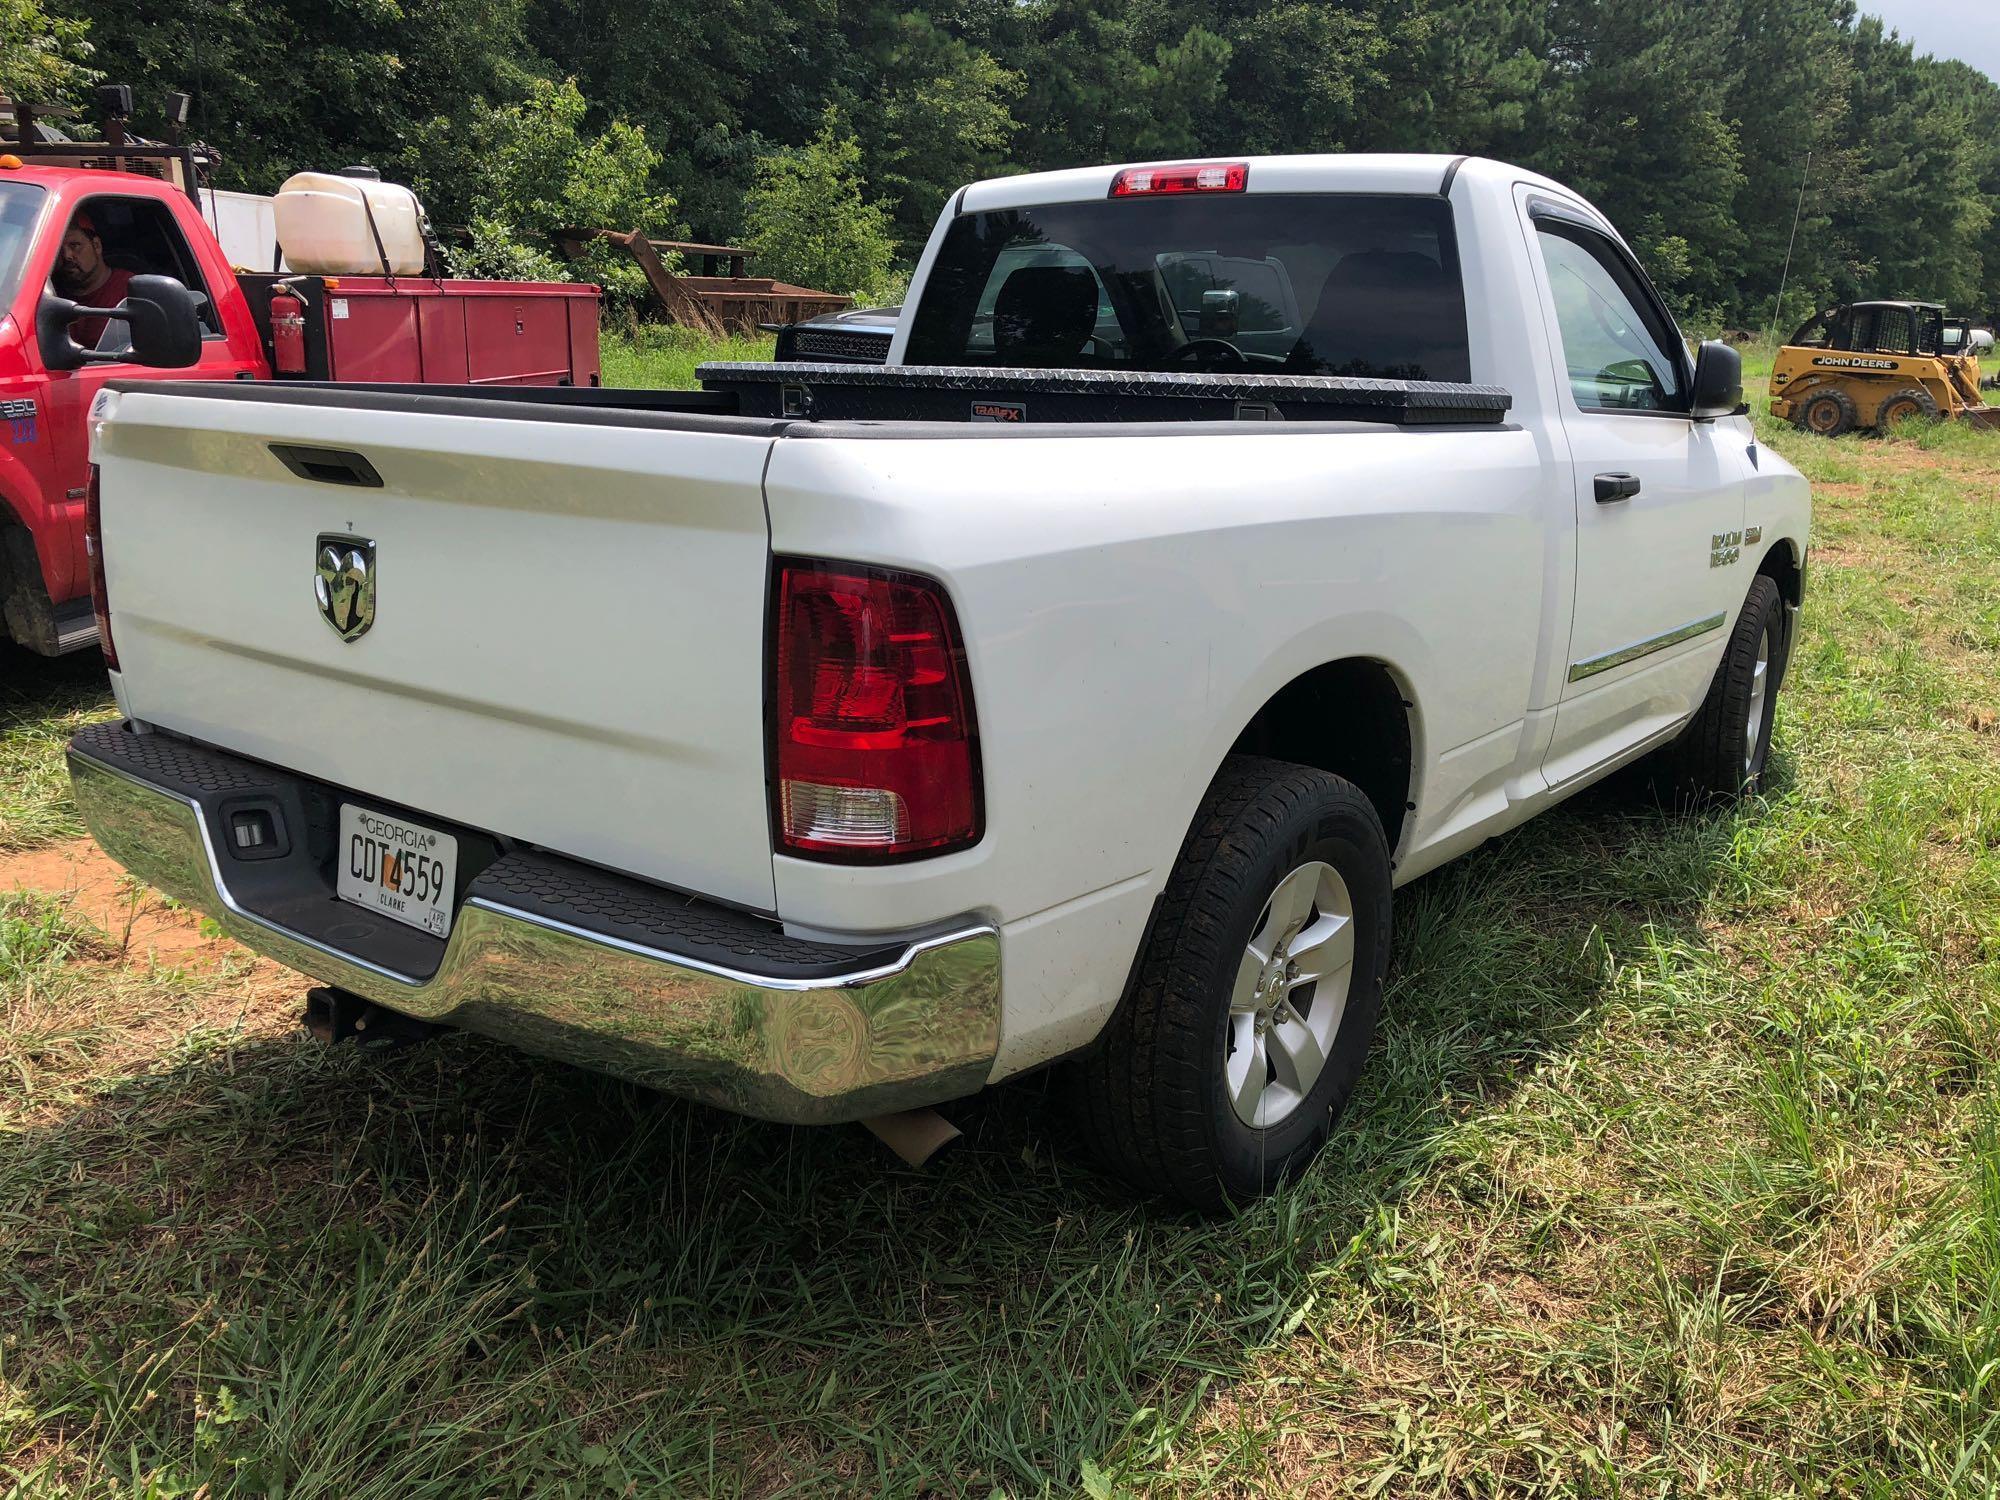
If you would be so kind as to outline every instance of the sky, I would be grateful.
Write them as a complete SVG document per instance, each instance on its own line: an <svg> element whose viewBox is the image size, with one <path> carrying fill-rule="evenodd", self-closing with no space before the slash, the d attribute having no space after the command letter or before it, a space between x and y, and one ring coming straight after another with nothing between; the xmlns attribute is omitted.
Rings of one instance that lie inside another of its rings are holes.
<svg viewBox="0 0 2000 1500"><path fill-rule="evenodd" d="M1860 11L1881 17L1920 53L1956 58L1973 65L2000 81L2000 0L1861 0Z"/></svg>

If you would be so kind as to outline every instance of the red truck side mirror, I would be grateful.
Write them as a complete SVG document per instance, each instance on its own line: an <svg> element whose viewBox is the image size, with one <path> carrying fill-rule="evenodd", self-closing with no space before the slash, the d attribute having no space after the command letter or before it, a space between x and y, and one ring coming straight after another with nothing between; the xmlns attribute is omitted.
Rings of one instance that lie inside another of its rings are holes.
<svg viewBox="0 0 2000 1500"><path fill-rule="evenodd" d="M44 366L53 371L70 371L92 363L130 362L160 368L185 368L199 361L201 346L198 296L173 277L140 274L130 279L124 300L111 309L89 308L47 292L38 304L36 322L38 343ZM96 316L124 322L130 331L130 352L111 354L84 349L69 336L69 327L77 318Z"/></svg>

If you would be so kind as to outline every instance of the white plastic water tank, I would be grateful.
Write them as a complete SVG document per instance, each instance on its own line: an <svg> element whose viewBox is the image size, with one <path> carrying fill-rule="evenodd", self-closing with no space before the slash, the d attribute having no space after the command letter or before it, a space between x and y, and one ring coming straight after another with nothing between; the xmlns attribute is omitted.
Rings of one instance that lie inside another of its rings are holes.
<svg viewBox="0 0 2000 1500"><path fill-rule="evenodd" d="M403 186L355 176L300 172L285 181L274 198L277 234L290 272L314 275L350 275L383 274L385 254L390 275L416 275L424 269L423 211L415 193Z"/></svg>

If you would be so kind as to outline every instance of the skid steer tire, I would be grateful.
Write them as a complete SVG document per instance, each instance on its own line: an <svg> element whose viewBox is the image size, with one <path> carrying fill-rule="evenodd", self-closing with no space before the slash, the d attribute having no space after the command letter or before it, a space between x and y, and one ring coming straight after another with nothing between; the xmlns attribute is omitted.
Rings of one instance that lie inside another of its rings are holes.
<svg viewBox="0 0 2000 1500"><path fill-rule="evenodd" d="M1939 420L1941 413L1936 399L1920 386L1896 390L1884 400L1879 410L1876 425L1880 430L1887 431L1900 423L1916 419L1932 422Z"/></svg>
<svg viewBox="0 0 2000 1500"><path fill-rule="evenodd" d="M1853 430L1857 424L1857 413L1853 402L1843 390L1831 389L1816 393L1805 401L1800 410L1797 422L1799 429L1829 438L1835 438Z"/></svg>

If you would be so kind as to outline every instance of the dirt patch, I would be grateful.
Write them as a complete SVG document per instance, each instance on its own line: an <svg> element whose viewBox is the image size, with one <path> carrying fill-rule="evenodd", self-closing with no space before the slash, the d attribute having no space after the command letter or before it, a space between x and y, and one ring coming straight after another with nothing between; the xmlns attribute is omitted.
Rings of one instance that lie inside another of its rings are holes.
<svg viewBox="0 0 2000 1500"><path fill-rule="evenodd" d="M16 1087L0 1107L20 1127L39 1127L74 1114L89 1096L88 1079L143 1073L183 1055L181 1048L197 1033L273 1038L296 1027L307 979L247 951L203 923L202 917L128 876L87 838L0 856L0 896L22 891L63 906L74 942L57 971L0 995L0 1069Z"/></svg>
<svg viewBox="0 0 2000 1500"><path fill-rule="evenodd" d="M1855 532L1836 540L1830 539L1814 546L1811 557L1815 565L1860 571L1879 582L1920 577L1921 559L1907 547L1891 538ZM1921 604L1905 590L1896 594L1897 602L1908 606Z"/></svg>
<svg viewBox="0 0 2000 1500"><path fill-rule="evenodd" d="M154 959L163 965L190 969L218 965L243 952L225 937L203 933L200 914L172 903L123 872L91 839L83 838L56 845L0 855L0 892L20 889L64 900L71 912L102 931L113 949L129 960Z"/></svg>

